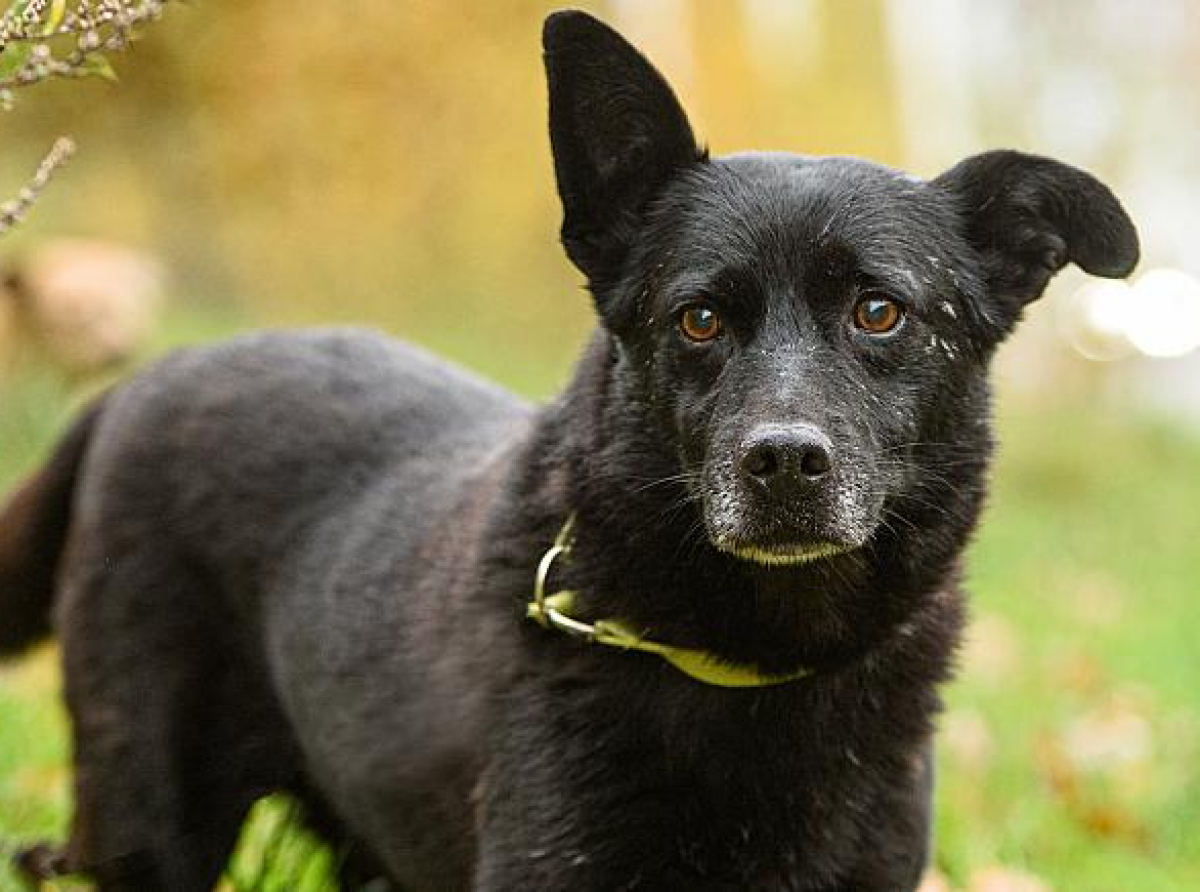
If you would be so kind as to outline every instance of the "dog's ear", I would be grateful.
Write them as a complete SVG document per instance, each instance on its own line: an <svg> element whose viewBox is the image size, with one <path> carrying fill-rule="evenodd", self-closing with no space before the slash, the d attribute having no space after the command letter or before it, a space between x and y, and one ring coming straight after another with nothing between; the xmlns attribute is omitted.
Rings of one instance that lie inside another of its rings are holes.
<svg viewBox="0 0 1200 892"><path fill-rule="evenodd" d="M1013 150L987 152L964 160L933 181L935 185L952 193L964 220L967 237L984 262L984 277L991 301L1000 308L1005 331L1013 325L1025 304L1040 297L1050 278L1070 261L1092 275L1114 278L1127 276L1138 262L1139 246L1136 229L1115 196L1105 185L1087 173L1059 162Z"/></svg>
<svg viewBox="0 0 1200 892"><path fill-rule="evenodd" d="M614 30L578 10L552 14L544 25L543 44L549 91L550 134L558 189L563 205L562 241L569 257L588 279L594 293L600 294L619 274L643 208L677 169L702 158L684 111L666 81L641 54Z"/></svg>

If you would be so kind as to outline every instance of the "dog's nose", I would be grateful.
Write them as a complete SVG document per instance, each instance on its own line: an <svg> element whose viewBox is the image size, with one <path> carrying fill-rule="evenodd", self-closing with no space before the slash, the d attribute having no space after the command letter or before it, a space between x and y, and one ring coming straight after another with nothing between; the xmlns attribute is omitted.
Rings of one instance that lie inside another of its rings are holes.
<svg viewBox="0 0 1200 892"><path fill-rule="evenodd" d="M832 443L822 431L812 425L800 424L796 425L769 425L755 429L744 443L738 466L743 475L781 494L800 485L815 483L831 471L832 465Z"/></svg>

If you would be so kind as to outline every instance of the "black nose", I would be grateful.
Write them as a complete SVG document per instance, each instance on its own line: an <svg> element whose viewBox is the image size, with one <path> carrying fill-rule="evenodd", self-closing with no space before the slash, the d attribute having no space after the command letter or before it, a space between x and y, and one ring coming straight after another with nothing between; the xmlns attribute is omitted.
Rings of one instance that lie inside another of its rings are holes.
<svg viewBox="0 0 1200 892"><path fill-rule="evenodd" d="M832 445L828 437L817 428L806 424L792 425L767 425L755 429L746 440L738 464L743 475L782 494L800 485L816 482L830 472L832 465Z"/></svg>

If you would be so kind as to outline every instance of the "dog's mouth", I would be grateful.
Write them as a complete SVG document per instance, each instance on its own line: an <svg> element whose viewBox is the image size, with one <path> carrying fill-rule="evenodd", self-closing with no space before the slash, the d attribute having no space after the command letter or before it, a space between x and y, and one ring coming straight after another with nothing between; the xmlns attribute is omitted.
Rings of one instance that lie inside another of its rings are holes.
<svg viewBox="0 0 1200 892"><path fill-rule="evenodd" d="M714 548L739 560L772 567L805 565L827 560L860 548L867 542L876 527L882 506L875 503L871 490L847 480L838 481L819 491L789 500L767 499L752 487L715 475L700 494L707 537Z"/></svg>
<svg viewBox="0 0 1200 892"><path fill-rule="evenodd" d="M830 558L853 550L859 546L855 544L821 541L809 543L797 543L761 545L716 539L713 543L717 549L742 560L770 566L802 565Z"/></svg>

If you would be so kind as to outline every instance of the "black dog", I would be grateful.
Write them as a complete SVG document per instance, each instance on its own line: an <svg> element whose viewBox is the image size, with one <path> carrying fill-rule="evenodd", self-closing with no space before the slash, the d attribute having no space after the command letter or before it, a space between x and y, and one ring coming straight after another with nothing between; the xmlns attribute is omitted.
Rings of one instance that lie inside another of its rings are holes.
<svg viewBox="0 0 1200 892"><path fill-rule="evenodd" d="M932 722L962 622L958 559L980 512L990 451L987 364L1028 303L1068 261L1101 276L1125 276L1138 259L1137 234L1112 193L1089 175L1054 161L1004 150L971 158L927 182L860 160L760 153L708 159L664 79L615 32L582 13L554 14L544 29L552 139L567 254L587 277L601 323L564 395L539 410L408 347L356 331L268 335L178 354L103 398L0 516L1 647L12 653L48 631L52 599L74 729L77 809L67 860L109 889L210 889L252 801L273 789L293 792L328 838L347 847L346 881L380 875L403 890L895 890L915 887L927 856Z"/></svg>

